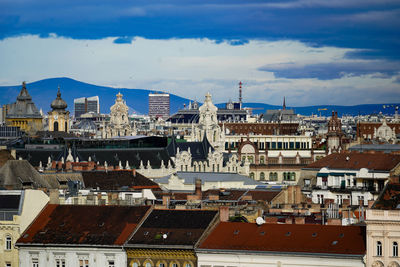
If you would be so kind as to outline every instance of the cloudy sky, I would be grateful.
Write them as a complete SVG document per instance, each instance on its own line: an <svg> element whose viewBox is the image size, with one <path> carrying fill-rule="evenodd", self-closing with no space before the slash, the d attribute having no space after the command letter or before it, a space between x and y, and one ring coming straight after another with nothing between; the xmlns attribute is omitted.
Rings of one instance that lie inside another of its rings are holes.
<svg viewBox="0 0 400 267"><path fill-rule="evenodd" d="M290 0L282 1L242 0L137 0L133 1L121 0L0 0L0 85L15 85L24 80L29 82L52 77L68 77L93 84L119 87L153 89L165 91L201 101L207 91L211 92L216 103L238 98L237 85L240 80L244 83L244 101L280 104L285 95L290 106L322 104L340 104L347 105L371 103L400 103L400 0Z"/></svg>

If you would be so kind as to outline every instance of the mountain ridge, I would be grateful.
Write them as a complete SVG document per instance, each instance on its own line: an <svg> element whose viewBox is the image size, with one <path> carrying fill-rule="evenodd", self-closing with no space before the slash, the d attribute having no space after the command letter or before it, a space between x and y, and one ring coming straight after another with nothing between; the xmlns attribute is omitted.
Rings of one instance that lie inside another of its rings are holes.
<svg viewBox="0 0 400 267"><path fill-rule="evenodd" d="M124 95L124 99L130 108L130 113L148 114L148 94L162 91L145 89L116 88L91 84L66 77L57 77L44 79L29 83L27 83L27 89L37 107L45 112L49 111L51 102L56 98L57 90L58 86L60 86L62 97L68 104L68 110L73 114L73 99L83 97L89 97L98 95L100 99L100 113L109 113L109 108L115 103L115 96L119 91ZM351 106L331 105L321 105L297 107L286 107L289 109L293 109L298 113L304 115L318 114L319 115L329 116L332 110L337 111L339 116L344 115L352 115L377 113L390 114L394 113L395 106L399 106L398 102L388 104L364 104ZM22 85L16 85L14 86L0 86L1 93L0 100L1 105L15 102ZM171 115L175 113L193 100L175 95L170 93L170 107ZM248 103L243 103L243 107L255 108L253 112L258 114L264 112L268 109L280 109L282 106L250 102ZM220 103L215 105L219 107L224 107L225 103ZM326 108L328 111L317 111L322 108ZM384 106L389 106L389 108L384 108Z"/></svg>

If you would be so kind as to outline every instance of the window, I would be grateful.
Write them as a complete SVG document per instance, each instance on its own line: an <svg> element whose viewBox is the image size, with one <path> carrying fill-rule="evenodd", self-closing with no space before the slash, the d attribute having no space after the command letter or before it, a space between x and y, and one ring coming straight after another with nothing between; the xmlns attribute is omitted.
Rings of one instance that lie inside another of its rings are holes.
<svg viewBox="0 0 400 267"><path fill-rule="evenodd" d="M265 180L265 176L264 172L261 172L260 175L260 180Z"/></svg>
<svg viewBox="0 0 400 267"><path fill-rule="evenodd" d="M139 266L137 262L135 262L130 266L133 267L139 267Z"/></svg>
<svg viewBox="0 0 400 267"><path fill-rule="evenodd" d="M11 236L7 235L5 241L5 250L11 250L12 246L12 240Z"/></svg>
<svg viewBox="0 0 400 267"><path fill-rule="evenodd" d="M393 257L398 257L398 243L397 242L393 242Z"/></svg>
<svg viewBox="0 0 400 267"><path fill-rule="evenodd" d="M377 241L376 251L376 255L378 256L382 256L382 243L379 241Z"/></svg>
<svg viewBox="0 0 400 267"><path fill-rule="evenodd" d="M260 164L264 164L265 163L265 159L264 156L261 156L260 159Z"/></svg>
<svg viewBox="0 0 400 267"><path fill-rule="evenodd" d="M114 260L108 260L108 267L115 267L115 263Z"/></svg>
<svg viewBox="0 0 400 267"><path fill-rule="evenodd" d="M85 259L81 259L80 261L79 259L79 267L89 267L89 260Z"/></svg>
<svg viewBox="0 0 400 267"><path fill-rule="evenodd" d="M252 171L250 174L250 178L253 179L254 179L254 173Z"/></svg>
<svg viewBox="0 0 400 267"><path fill-rule="evenodd" d="M56 259L56 267L65 267L65 259Z"/></svg>
<svg viewBox="0 0 400 267"><path fill-rule="evenodd" d="M164 263L159 263L158 267L166 267Z"/></svg>
<svg viewBox="0 0 400 267"><path fill-rule="evenodd" d="M145 267L152 267L151 263L147 262L146 264L145 262Z"/></svg>
<svg viewBox="0 0 400 267"><path fill-rule="evenodd" d="M37 258L33 258L35 259L32 259L32 267L39 267L39 260Z"/></svg>
<svg viewBox="0 0 400 267"><path fill-rule="evenodd" d="M7 267L11 267L11 263L8 262L8 264L7 262L5 266Z"/></svg>

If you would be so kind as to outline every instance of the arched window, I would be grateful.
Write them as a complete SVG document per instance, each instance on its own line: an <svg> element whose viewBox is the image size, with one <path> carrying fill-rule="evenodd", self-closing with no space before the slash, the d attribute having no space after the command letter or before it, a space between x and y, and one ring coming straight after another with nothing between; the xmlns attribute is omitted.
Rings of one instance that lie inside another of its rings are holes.
<svg viewBox="0 0 400 267"><path fill-rule="evenodd" d="M398 257L398 243L397 242L393 242L393 257Z"/></svg>
<svg viewBox="0 0 400 267"><path fill-rule="evenodd" d="M57 131L59 130L59 125L57 121L55 122L54 122L53 127L54 129L52 130Z"/></svg>
<svg viewBox="0 0 400 267"><path fill-rule="evenodd" d="M261 156L260 159L260 164L264 164L265 163L265 159L264 156Z"/></svg>
<svg viewBox="0 0 400 267"><path fill-rule="evenodd" d="M194 167L194 172L196 172L196 164L194 164L193 169Z"/></svg>
<svg viewBox="0 0 400 267"><path fill-rule="evenodd" d="M69 123L65 122L65 128L64 129L66 133L68 130L68 124Z"/></svg>
<svg viewBox="0 0 400 267"><path fill-rule="evenodd" d="M11 250L12 246L12 237L9 235L7 235L5 241L5 250Z"/></svg>
<svg viewBox="0 0 400 267"><path fill-rule="evenodd" d="M382 256L382 245L381 241L377 241L376 250L376 255L378 256Z"/></svg>
<svg viewBox="0 0 400 267"><path fill-rule="evenodd" d="M252 171L250 174L250 178L254 179L254 173Z"/></svg>
<svg viewBox="0 0 400 267"><path fill-rule="evenodd" d="M261 172L260 175L260 180L265 180L265 176L264 172Z"/></svg>
<svg viewBox="0 0 400 267"><path fill-rule="evenodd" d="M296 179L296 175L293 171L291 174L291 181L295 181Z"/></svg>

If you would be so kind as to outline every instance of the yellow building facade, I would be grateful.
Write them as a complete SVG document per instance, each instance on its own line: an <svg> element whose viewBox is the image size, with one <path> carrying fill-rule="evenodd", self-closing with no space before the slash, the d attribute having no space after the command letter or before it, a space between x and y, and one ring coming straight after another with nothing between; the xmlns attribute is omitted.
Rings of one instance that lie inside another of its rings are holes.
<svg viewBox="0 0 400 267"><path fill-rule="evenodd" d="M6 124L10 126L16 126L21 128L19 129L27 133L35 133L43 129L43 119L41 114L32 101L32 98L27 91L25 81L22 85L22 88L17 98L16 102L9 105L6 116Z"/></svg>
<svg viewBox="0 0 400 267"><path fill-rule="evenodd" d="M48 130L51 131L61 131L68 132L70 123L69 112L69 111L64 110L67 108L67 104L61 97L61 95L60 88L58 88L57 98L51 103L51 106L52 110L48 112Z"/></svg>

